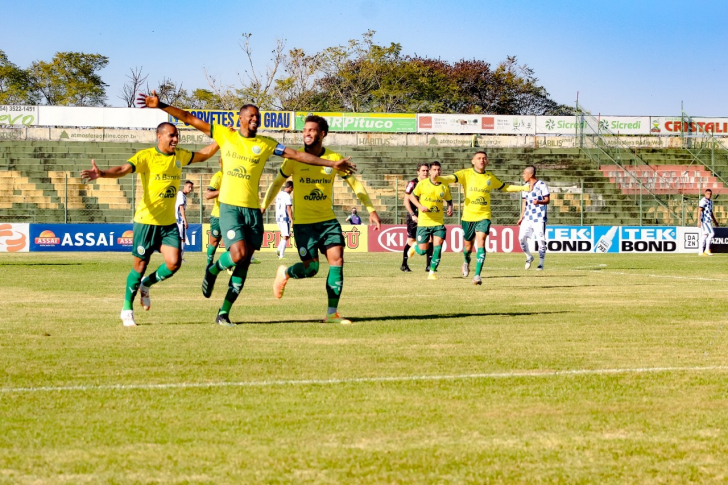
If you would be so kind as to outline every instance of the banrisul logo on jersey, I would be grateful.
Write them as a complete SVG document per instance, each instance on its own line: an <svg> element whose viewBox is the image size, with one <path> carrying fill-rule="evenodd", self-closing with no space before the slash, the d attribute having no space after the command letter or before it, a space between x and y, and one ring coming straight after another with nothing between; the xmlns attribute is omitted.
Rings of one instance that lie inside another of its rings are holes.
<svg viewBox="0 0 728 485"><path fill-rule="evenodd" d="M226 175L237 178L249 180L251 177L248 173L247 175L247 170L243 167L237 167L232 170L227 170Z"/></svg>
<svg viewBox="0 0 728 485"><path fill-rule="evenodd" d="M641 253L672 253L677 252L677 227L620 227L620 252L625 253L632 253L636 252Z"/></svg>
<svg viewBox="0 0 728 485"><path fill-rule="evenodd" d="M327 199L327 196L319 189L313 189L310 193L310 194L304 196L304 200L311 201L322 201Z"/></svg>
<svg viewBox="0 0 728 485"><path fill-rule="evenodd" d="M590 226L547 226L546 230L547 250L551 252L593 252L593 228Z"/></svg>
<svg viewBox="0 0 728 485"><path fill-rule="evenodd" d="M167 199L171 199L176 198L177 190L175 187L168 187L164 192L160 194L160 198Z"/></svg>

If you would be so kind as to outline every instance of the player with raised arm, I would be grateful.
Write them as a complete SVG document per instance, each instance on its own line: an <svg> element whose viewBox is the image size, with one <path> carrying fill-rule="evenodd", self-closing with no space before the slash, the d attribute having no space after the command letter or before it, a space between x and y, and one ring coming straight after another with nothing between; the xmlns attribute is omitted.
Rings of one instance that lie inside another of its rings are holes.
<svg viewBox="0 0 728 485"><path fill-rule="evenodd" d="M477 151L471 160L472 168L461 170L452 175L439 177L438 181L445 183L461 183L465 195L464 208L461 220L464 241L462 275L465 278L469 276L472 250L474 245L476 250L476 263L475 274L472 281L474 285L482 285L481 273L486 256L485 243L490 230L492 214L490 194L492 190L499 190L507 192L522 192L528 187L507 184L501 181L491 172L486 170L488 163L487 153L483 151Z"/></svg>
<svg viewBox="0 0 728 485"><path fill-rule="evenodd" d="M187 201L187 195L194 189L194 182L187 180L184 184L182 190L178 191L175 205L176 221L181 239L180 248L180 257L182 262L185 262L184 257L184 250L188 226L189 226L186 215Z"/></svg>
<svg viewBox="0 0 728 485"><path fill-rule="evenodd" d="M191 163L202 162L213 156L218 151L218 143L212 143L198 152L193 152L177 147L179 136L177 128L170 123L164 122L157 127L158 143L156 147L139 151L125 164L101 171L92 159L92 168L81 172L81 179L91 181L101 178L119 178L134 172L138 173L142 184L143 195L136 209L133 227L133 267L127 278L126 291L121 317L123 325L128 327L136 326L133 311L133 302L137 292L141 289L141 302L144 309L149 310L151 305L149 291L151 286L174 275L181 266L181 241L175 213L175 204L181 178L182 168ZM165 262L152 274L142 279L150 259L156 249L162 253Z"/></svg>
<svg viewBox="0 0 728 485"><path fill-rule="evenodd" d="M410 202L418 208L419 215L416 235L417 243L410 248L408 254L410 258L416 254L425 255L429 245L433 244L433 254L429 271L428 280L437 280L436 271L440 262L442 246L446 235L446 229L444 225L444 205L447 205L447 215L452 217L453 211L452 199L448 185L436 181L441 174L441 164L437 161L430 163L429 178L419 183L409 196Z"/></svg>
<svg viewBox="0 0 728 485"><path fill-rule="evenodd" d="M526 256L525 269L529 269L534 258L528 247L528 239L532 237L537 241L539 253L539 264L536 270L543 270L544 266L546 247L546 238L547 206L550 201L550 193L546 184L536 178L536 168L531 165L524 168L523 179L528 185L528 189L522 196L522 204L521 215L517 223L520 227L519 234L519 241L522 249Z"/></svg>
<svg viewBox="0 0 728 485"><path fill-rule="evenodd" d="M714 214L712 196L712 190L707 188L704 192L704 197L699 201L698 216L698 226L700 229L700 233L699 256L712 256L713 253L710 250L711 241L714 236L713 224L716 228L719 226Z"/></svg>
<svg viewBox="0 0 728 485"><path fill-rule="evenodd" d="M283 259L290 238L293 219L292 209L293 201L291 195L293 191L293 182L289 180L285 182L281 191L276 195L275 204L275 210L276 220L279 230L281 238L278 246L276 252L279 259Z"/></svg>
<svg viewBox="0 0 728 485"><path fill-rule="evenodd" d="M324 323L352 324L350 320L340 317L338 307L343 287L343 258L345 243L341 226L335 216L332 205L333 195L333 184L337 174L343 178L369 212L370 225L380 228L380 220L364 187L352 175L326 167L311 167L291 158L286 158L275 180L266 193L263 205L264 209L268 207L278 191L288 177L292 177L296 187L294 194L293 214L294 220L294 235L301 262L288 267L280 265L272 289L276 298L281 298L289 278L299 279L312 277L317 274L319 267L319 252L326 256L329 266L329 271L326 282L326 290L328 297L328 305ZM304 146L301 150L325 159L336 160L343 158L340 154L323 148L323 141L328 132L328 122L320 116L310 115L305 120L303 132Z"/></svg>
<svg viewBox="0 0 728 485"><path fill-rule="evenodd" d="M409 199L409 195L413 192L418 183L428 178L429 174L429 164L423 162L418 164L417 171L417 177L409 181L405 188L405 195L403 200L407 213L406 223L407 229L407 240L403 248L403 258L400 270L406 272L412 272L408 265L408 256L409 250L416 242L416 236L418 217L418 208L412 204ZM429 271L432 255L432 245L428 245L426 270Z"/></svg>
<svg viewBox="0 0 728 485"><path fill-rule="evenodd" d="M154 91L151 96L141 95L139 99L146 107L160 109L183 122L194 127L206 135L212 137L220 146L223 163L223 175L219 193L220 209L220 227L223 241L228 251L218 258L217 262L206 269L202 285L202 293L207 299L211 296L217 276L221 271L234 267L226 295L215 321L223 326L232 326L229 317L230 310L243 288L253 253L261 248L264 230L258 195L260 178L266 162L273 154L314 166L325 166L346 172L354 168L347 159L335 160L326 160L288 148L269 137L258 136L257 132L261 117L258 108L250 103L242 106L239 113L239 131L235 132L227 127L216 123L210 124L181 109L162 103Z"/></svg>

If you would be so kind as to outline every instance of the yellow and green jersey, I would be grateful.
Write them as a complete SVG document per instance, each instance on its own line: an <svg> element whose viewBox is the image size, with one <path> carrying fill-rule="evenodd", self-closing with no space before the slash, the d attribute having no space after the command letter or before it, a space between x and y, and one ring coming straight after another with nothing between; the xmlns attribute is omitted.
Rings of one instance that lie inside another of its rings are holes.
<svg viewBox="0 0 728 485"><path fill-rule="evenodd" d="M486 219L491 219L492 215L491 210L491 191L501 189L507 185L490 172L478 173L472 167L455 172L456 181L462 185L465 195L464 207L462 217L462 221L469 222L475 222Z"/></svg>
<svg viewBox="0 0 728 485"><path fill-rule="evenodd" d="M444 202L453 200L448 185L439 183L435 184L429 178L418 183L412 193L418 198L421 205L428 208L428 212L420 211L418 215L418 227L428 227L442 225L444 224Z"/></svg>
<svg viewBox="0 0 728 485"><path fill-rule="evenodd" d="M211 135L220 147L220 155L223 161L222 171L223 175L218 199L220 203L241 207L256 209L260 207L258 191L260 178L266 162L271 155L282 155L285 147L272 138L261 136L257 136L253 138L244 138L239 132L230 130L225 126L217 124L211 124Z"/></svg>
<svg viewBox="0 0 728 485"><path fill-rule="evenodd" d="M178 147L172 154L164 154L154 147L137 152L128 162L139 175L142 185L142 198L137 206L134 221L138 223L164 226L176 223L175 204L181 178L182 168L190 163L195 153Z"/></svg>
<svg viewBox="0 0 728 485"><path fill-rule="evenodd" d="M213 176L210 181L208 188L214 191L219 191L221 186L222 180L222 171L217 171ZM219 218L219 212L220 208L219 203L219 196L214 199L214 203L212 211L210 216Z"/></svg>
<svg viewBox="0 0 728 485"><path fill-rule="evenodd" d="M333 184L337 174L346 179L347 175L329 167L309 165L292 159L285 159L280 171L281 175L285 177L292 177L294 185L293 198L293 215L295 224L309 224L331 220L336 218L333 209ZM337 161L344 158L341 154L325 149L320 158L328 160ZM303 152L305 148L299 148L298 151Z"/></svg>

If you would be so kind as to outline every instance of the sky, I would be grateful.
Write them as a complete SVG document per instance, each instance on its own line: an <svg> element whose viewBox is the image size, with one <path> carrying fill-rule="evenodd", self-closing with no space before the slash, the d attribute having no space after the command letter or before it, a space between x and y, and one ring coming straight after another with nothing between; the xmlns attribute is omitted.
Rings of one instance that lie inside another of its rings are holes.
<svg viewBox="0 0 728 485"><path fill-rule="evenodd" d="M27 0L23 2L3 2L0 47L14 64L27 68L35 60L50 60L56 51L78 51L109 56L109 64L100 74L107 85L108 105L124 106L118 97L131 67L142 67L152 85L168 77L189 90L208 87L203 70L233 85L249 66L240 45L243 33L250 33L256 68L264 71L277 39L285 39L287 48L301 48L310 53L347 42L370 29L376 31L375 42L383 46L393 42L401 44L403 53L447 60L480 59L495 65L511 54L535 70L536 76L555 101L572 106L576 98L589 111L606 115L680 115L681 103L691 116L728 116L728 63L725 56L728 51L728 1L612 0L608 2L544 0L452 0L448 2L429 0L318 0L314 2L271 0L265 2L168 0L111 2L72 0L61 2Z"/></svg>

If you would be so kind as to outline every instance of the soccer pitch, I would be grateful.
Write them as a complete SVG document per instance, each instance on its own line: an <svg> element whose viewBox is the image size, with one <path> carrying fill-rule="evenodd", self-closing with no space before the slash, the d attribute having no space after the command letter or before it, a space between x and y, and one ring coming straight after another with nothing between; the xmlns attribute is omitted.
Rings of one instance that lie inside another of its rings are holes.
<svg viewBox="0 0 728 485"><path fill-rule="evenodd" d="M212 324L228 280L223 273L210 301L200 294L205 255L189 253L180 273L152 288L152 310L146 313L136 301L137 328L122 328L119 318L130 254L0 254L0 369L0 483L212 483L299 482L333 483L520 482L703 483L728 481L728 263L725 255L547 255L546 272L524 271L522 255L489 254L481 288L460 277L461 255L445 253L436 281L427 281L423 258L411 260L412 274L399 272L400 254L347 254L341 313L355 322L352 326L324 325L326 263L314 280L290 280L283 300L274 300L271 287L278 261L272 254L259 254L263 264L252 266L243 292L231 314L235 329ZM155 254L150 269L162 263ZM292 251L285 262L297 261Z"/></svg>

